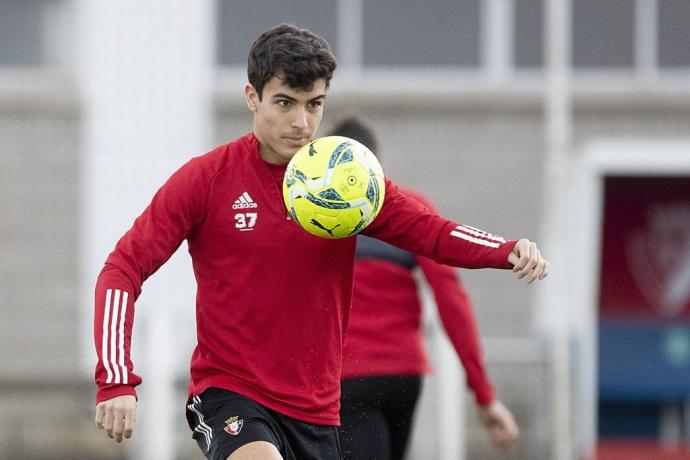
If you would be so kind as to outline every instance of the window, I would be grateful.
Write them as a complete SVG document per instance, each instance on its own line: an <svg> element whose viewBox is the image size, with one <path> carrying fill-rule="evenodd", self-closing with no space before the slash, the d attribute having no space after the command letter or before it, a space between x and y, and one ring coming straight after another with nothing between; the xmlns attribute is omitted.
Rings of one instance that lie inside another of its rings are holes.
<svg viewBox="0 0 690 460"><path fill-rule="evenodd" d="M219 4L218 17L218 64L229 66L246 66L248 50L260 33L272 26L285 22L294 24L299 27L307 28L320 35L328 41L337 53L337 23L336 18L337 0L266 0L250 2L241 0L221 0Z"/></svg>
<svg viewBox="0 0 690 460"><path fill-rule="evenodd" d="M658 3L657 27L658 33L658 65L661 67L685 67L690 66L690 48L687 43L690 43L690 3L686 0L660 0Z"/></svg>
<svg viewBox="0 0 690 460"><path fill-rule="evenodd" d="M0 66L29 66L41 64L42 58L42 42L43 31L41 27L41 12L42 2L22 0L0 0L0 58Z"/></svg>
<svg viewBox="0 0 690 460"><path fill-rule="evenodd" d="M626 67L632 68L634 56L633 46L634 42L634 10L635 2L628 0L573 0L572 28L573 32L573 65L577 67L617 68Z"/></svg>
<svg viewBox="0 0 690 460"><path fill-rule="evenodd" d="M364 67L377 66L454 66L475 67L479 66L480 7L479 0L436 0L432 3L409 0L363 0L363 63Z"/></svg>
<svg viewBox="0 0 690 460"><path fill-rule="evenodd" d="M543 64L544 18L544 5L542 0L514 0L514 63L517 68L534 67L541 67Z"/></svg>
<svg viewBox="0 0 690 460"><path fill-rule="evenodd" d="M59 66L69 63L73 52L72 41L72 36L74 32L72 2L68 0L0 0L0 67L38 67Z"/></svg>
<svg viewBox="0 0 690 460"><path fill-rule="evenodd" d="M342 68L351 67L374 71L399 68L426 70L441 69L510 78L513 70L543 69L548 5L546 0L437 0L427 3L410 0L266 0L254 3L237 0L219 0L218 63L222 66L245 67L248 47L261 31L280 22L291 22L320 34L333 46ZM618 71L654 75L658 69L673 69L690 66L690 2L686 0L572 0L571 20L572 34L572 65L575 70ZM27 59L38 52L37 37L26 33L25 50L13 49L14 55L5 59ZM25 14L31 3L20 0L0 0L0 4L20 5L14 15ZM8 34L21 19L9 19L2 17L0 22L2 33Z"/></svg>

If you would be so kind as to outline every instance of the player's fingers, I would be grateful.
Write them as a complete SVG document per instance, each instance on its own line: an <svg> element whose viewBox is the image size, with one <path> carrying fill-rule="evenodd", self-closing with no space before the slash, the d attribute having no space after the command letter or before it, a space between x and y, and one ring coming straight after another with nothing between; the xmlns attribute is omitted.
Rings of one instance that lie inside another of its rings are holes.
<svg viewBox="0 0 690 460"><path fill-rule="evenodd" d="M108 437L113 438L113 406L108 401L104 405L104 416L103 423L105 431Z"/></svg>
<svg viewBox="0 0 690 460"><path fill-rule="evenodd" d="M530 284L537 280L541 275L544 268L544 264L545 262L541 255L540 251L537 248L537 262L534 268L528 277L528 284Z"/></svg>
<svg viewBox="0 0 690 460"><path fill-rule="evenodd" d="M549 274L550 268L550 264L546 259L544 262L544 268L539 278L541 280L545 279Z"/></svg>
<svg viewBox="0 0 690 460"><path fill-rule="evenodd" d="M499 426L493 426L490 431L490 435L493 442L497 447L502 448L507 447L507 438L505 430Z"/></svg>
<svg viewBox="0 0 690 460"><path fill-rule="evenodd" d="M527 261L529 257L529 240L525 239L520 239L516 244L512 251L512 253L516 256L515 259L516 259L513 263L513 272L518 272L524 269L524 266Z"/></svg>
<svg viewBox="0 0 690 460"><path fill-rule="evenodd" d="M520 435L520 431L516 423L511 416L504 427L505 437L509 445L513 443Z"/></svg>
<svg viewBox="0 0 690 460"><path fill-rule="evenodd" d="M537 247L535 243L530 242L527 247L527 249L524 253L524 259L522 253L520 258L525 260L522 265L522 269L518 273L518 278L522 279L530 274L536 266L538 257L538 251Z"/></svg>
<svg viewBox="0 0 690 460"><path fill-rule="evenodd" d="M508 447L515 442L519 434L518 428L514 425L503 425L495 430L493 438L496 445L500 448L504 449Z"/></svg>
<svg viewBox="0 0 690 460"><path fill-rule="evenodd" d="M97 428L102 429L104 428L103 422L104 414L104 407L103 403L99 403L98 405L97 403L96 410L95 421Z"/></svg>
<svg viewBox="0 0 690 460"><path fill-rule="evenodd" d="M121 443L124 429L124 417L125 413L124 408L120 405L116 405L113 411L114 422L113 423L113 435L116 442Z"/></svg>
<svg viewBox="0 0 690 460"><path fill-rule="evenodd" d="M501 449L505 449L507 448L515 442L515 438L512 437L508 434L503 434L498 444Z"/></svg>
<svg viewBox="0 0 690 460"><path fill-rule="evenodd" d="M126 439L130 438L133 432L134 428L136 413L136 408L129 408L125 411L124 426L124 430L123 434Z"/></svg>

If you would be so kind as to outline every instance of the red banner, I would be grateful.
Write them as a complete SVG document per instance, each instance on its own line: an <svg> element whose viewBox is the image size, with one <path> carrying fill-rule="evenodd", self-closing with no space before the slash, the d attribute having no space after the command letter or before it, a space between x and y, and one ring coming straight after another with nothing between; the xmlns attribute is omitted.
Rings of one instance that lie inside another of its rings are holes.
<svg viewBox="0 0 690 460"><path fill-rule="evenodd" d="M604 319L652 319L671 322L690 319L690 177L614 177L605 178L605 193L603 211L602 259L600 279L600 316Z"/></svg>

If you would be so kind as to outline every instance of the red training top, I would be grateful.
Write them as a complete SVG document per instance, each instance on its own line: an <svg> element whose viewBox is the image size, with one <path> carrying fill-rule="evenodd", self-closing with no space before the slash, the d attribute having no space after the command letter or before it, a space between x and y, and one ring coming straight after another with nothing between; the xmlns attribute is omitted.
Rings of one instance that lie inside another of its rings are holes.
<svg viewBox="0 0 690 460"><path fill-rule="evenodd" d="M494 400L494 392L484 367L476 322L469 298L453 267L439 264L428 258L416 255L367 236L358 236L351 313L343 353L342 378L347 378L390 375L422 375L431 371L425 349L421 321L422 308L413 271L419 265L432 290L443 325L465 369L468 385L474 393L477 404L486 405ZM437 212L430 201L418 193L399 187L401 192L419 201L432 211Z"/></svg>
<svg viewBox="0 0 690 460"><path fill-rule="evenodd" d="M141 378L133 372L130 349L135 299L140 295L143 283L187 240L197 284L197 344L191 359L190 395L198 395L211 386L240 393L271 409L298 420L322 425L338 425L342 348L350 310L356 237L328 241L309 234L288 218L277 178L281 168L264 162L259 156L259 143L253 134L249 134L189 161L170 177L110 254L96 282L94 335L98 361L96 368L97 402L126 394L134 395ZM432 213L420 203L403 195L394 184L387 180L385 202L377 218L364 233L447 264L472 268L510 268L507 258L515 243L453 222Z"/></svg>

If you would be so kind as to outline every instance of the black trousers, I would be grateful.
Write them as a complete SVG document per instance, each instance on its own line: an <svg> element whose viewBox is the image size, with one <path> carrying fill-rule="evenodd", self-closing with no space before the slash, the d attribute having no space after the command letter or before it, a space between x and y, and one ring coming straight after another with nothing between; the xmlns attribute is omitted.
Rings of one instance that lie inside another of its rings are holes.
<svg viewBox="0 0 690 460"><path fill-rule="evenodd" d="M346 379L342 381L340 441L344 460L401 460L404 455L411 429L412 419L421 388L422 376L377 376Z"/></svg>

